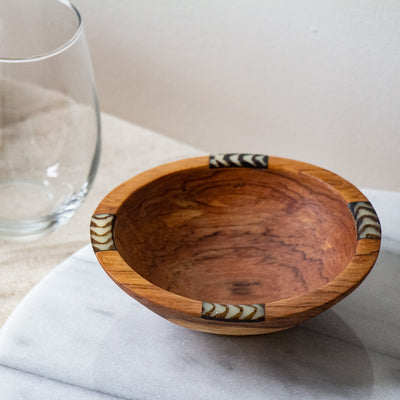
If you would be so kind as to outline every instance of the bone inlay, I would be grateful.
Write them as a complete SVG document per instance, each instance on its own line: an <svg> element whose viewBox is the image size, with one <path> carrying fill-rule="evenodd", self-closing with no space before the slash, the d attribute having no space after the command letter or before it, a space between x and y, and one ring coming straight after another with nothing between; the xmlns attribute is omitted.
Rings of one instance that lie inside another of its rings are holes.
<svg viewBox="0 0 400 400"><path fill-rule="evenodd" d="M240 321L244 322L257 321L263 321L265 318L264 304L237 305L231 305L221 304L215 303L203 302L202 307L202 312L201 316L202 318L219 320L224 321Z"/></svg>
<svg viewBox="0 0 400 400"><path fill-rule="evenodd" d="M93 249L94 247L95 252L100 251L104 251L115 250L112 231L114 222L115 216L111 214L98 214L92 216L91 224L90 229L90 233Z"/></svg>
<svg viewBox="0 0 400 400"><path fill-rule="evenodd" d="M357 229L358 239L381 239L381 229L379 220L377 215L371 203L367 202L352 202L354 203L349 203L349 207L353 214L356 223Z"/></svg>
<svg viewBox="0 0 400 400"><path fill-rule="evenodd" d="M257 168L268 169L268 156L259 154L248 154L232 153L223 154L211 155L209 160L209 164L210 168Z"/></svg>

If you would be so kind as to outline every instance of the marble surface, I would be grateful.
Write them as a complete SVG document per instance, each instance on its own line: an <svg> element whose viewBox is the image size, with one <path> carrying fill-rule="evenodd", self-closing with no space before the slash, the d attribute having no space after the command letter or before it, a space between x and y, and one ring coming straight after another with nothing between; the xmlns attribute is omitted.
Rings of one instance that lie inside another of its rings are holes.
<svg viewBox="0 0 400 400"><path fill-rule="evenodd" d="M381 219L383 230L382 250L373 271L359 289L330 310L298 327L283 332L251 337L226 337L192 331L173 324L152 313L123 292L105 275L89 247L85 247L64 262L32 289L15 310L0 331L0 398L5 400L40 399L229 399L400 399L400 197L400 193L365 191L376 208Z"/></svg>

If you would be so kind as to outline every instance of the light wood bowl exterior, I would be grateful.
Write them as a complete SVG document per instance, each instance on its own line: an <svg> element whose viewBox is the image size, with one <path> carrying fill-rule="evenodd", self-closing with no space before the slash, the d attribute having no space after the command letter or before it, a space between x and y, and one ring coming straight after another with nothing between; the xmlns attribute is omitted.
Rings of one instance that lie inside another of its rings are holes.
<svg viewBox="0 0 400 400"><path fill-rule="evenodd" d="M374 265L380 249L380 224L373 207L358 189L334 173L309 164L281 158L247 154L226 154L181 160L151 169L123 183L107 195L96 209L91 222L91 240L97 259L107 273L123 290L153 311L172 322L196 330L220 334L247 335L267 333L292 327L324 311L352 292L363 280Z"/></svg>

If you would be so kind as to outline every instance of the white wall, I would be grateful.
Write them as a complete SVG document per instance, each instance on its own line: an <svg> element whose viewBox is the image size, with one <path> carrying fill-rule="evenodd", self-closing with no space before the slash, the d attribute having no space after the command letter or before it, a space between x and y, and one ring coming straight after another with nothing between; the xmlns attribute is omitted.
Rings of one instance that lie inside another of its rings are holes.
<svg viewBox="0 0 400 400"><path fill-rule="evenodd" d="M288 0L262 0L256 1L212 0L74 0L83 15L94 64L101 105L103 110L212 152L257 152L303 160L331 169L359 186L400 190L399 166L400 134L400 2L395 0Z"/></svg>

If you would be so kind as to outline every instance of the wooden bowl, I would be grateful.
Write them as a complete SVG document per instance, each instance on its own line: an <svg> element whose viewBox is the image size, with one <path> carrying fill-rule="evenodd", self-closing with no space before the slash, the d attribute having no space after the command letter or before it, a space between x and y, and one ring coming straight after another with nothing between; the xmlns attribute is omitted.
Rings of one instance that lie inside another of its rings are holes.
<svg viewBox="0 0 400 400"><path fill-rule="evenodd" d="M181 160L151 169L123 183L107 195L96 209L91 222L91 241L98 260L108 275L125 291L147 307L170 321L192 329L220 334L243 335L267 333L289 328L318 314L335 304L355 289L366 276L376 261L380 247L380 224L373 207L358 189L334 173L306 163L281 158L246 154L227 154Z"/></svg>

